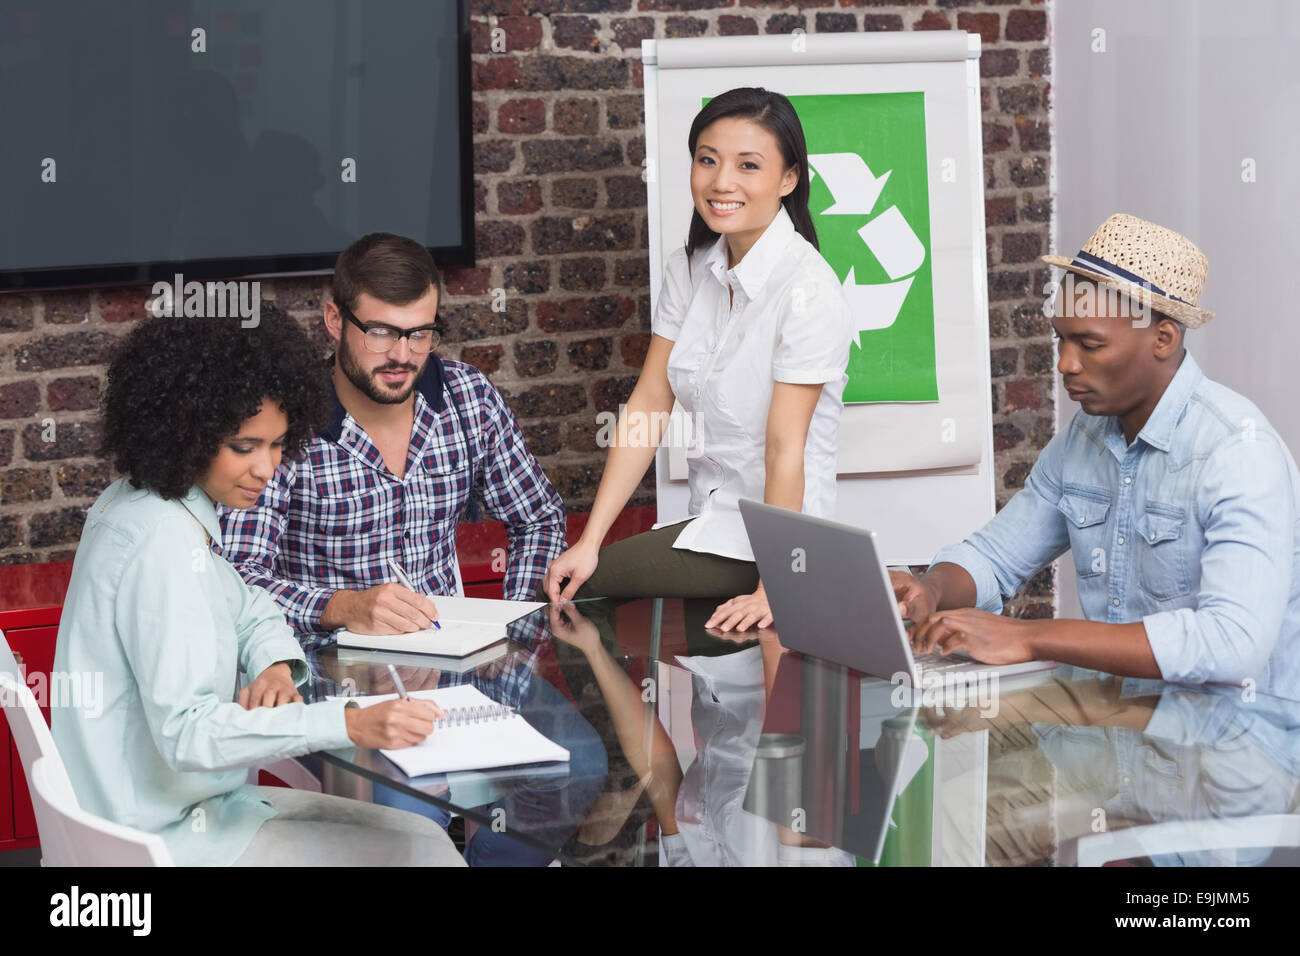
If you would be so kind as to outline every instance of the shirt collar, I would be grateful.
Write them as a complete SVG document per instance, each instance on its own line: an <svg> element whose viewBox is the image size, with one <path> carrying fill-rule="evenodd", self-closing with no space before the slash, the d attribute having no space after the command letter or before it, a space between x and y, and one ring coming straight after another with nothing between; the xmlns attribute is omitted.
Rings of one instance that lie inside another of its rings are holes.
<svg viewBox="0 0 1300 956"><path fill-rule="evenodd" d="M180 502L199 522L212 540L220 549L221 545L221 526L214 506L212 502L199 486L195 485L191 487L186 495Z"/></svg>
<svg viewBox="0 0 1300 956"><path fill-rule="evenodd" d="M430 353L425 369L415 387L423 396L433 411L441 413L446 410L445 393L446 378L443 363L437 355ZM337 445L341 439L343 426L347 413L331 384L334 395L334 405L327 425L319 434ZM332 354L327 361L327 368L332 369L335 359Z"/></svg>
<svg viewBox="0 0 1300 956"><path fill-rule="evenodd" d="M1174 430L1194 392L1204 378L1204 374L1189 352L1185 352L1180 367L1174 375L1138 436L1148 444L1167 453L1172 443Z"/></svg>
<svg viewBox="0 0 1300 956"><path fill-rule="evenodd" d="M716 278L726 285L726 275L733 276L751 302L757 297L774 270L781 261L795 230L783 203L776 216L751 248L734 268L727 270L726 236L720 236L709 255L708 262Z"/></svg>

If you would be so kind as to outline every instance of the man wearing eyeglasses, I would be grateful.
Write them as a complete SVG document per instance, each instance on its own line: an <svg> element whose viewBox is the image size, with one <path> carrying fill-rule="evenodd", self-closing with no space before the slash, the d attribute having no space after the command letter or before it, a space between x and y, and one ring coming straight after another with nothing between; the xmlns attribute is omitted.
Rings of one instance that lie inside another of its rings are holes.
<svg viewBox="0 0 1300 956"><path fill-rule="evenodd" d="M285 461L267 479L256 506L245 511L221 508L223 553L249 584L263 586L275 599L306 650L316 695L348 692L317 666L315 650L339 626L370 635L405 633L426 628L438 617L435 596L456 593L456 529L459 515L476 495L490 514L504 522L507 534L506 598L531 601L548 565L565 547L565 511L560 498L527 448L517 423L498 391L477 368L436 356L441 278L429 252L411 239L379 233L365 236L339 255L323 319L336 348L328 366L336 398L329 422L298 461ZM510 634L521 647L502 664L461 674L428 672L438 687L468 681L494 700L514 708L572 754L565 787L521 784L494 803L514 829L557 847L572 834L604 786L607 759L599 737L568 700L534 672L548 636L531 627ZM550 855L482 826L464 851L470 865L547 865ZM374 802L423 814L447 827L449 813L377 783L372 786ZM415 590L394 581L389 559L401 565ZM384 691L372 679L368 692Z"/></svg>
<svg viewBox="0 0 1300 956"><path fill-rule="evenodd" d="M364 237L340 254L333 279L333 298L324 307L324 326L337 346L329 368L337 400L329 422L300 461L285 461L266 484L255 508L222 512L224 554L248 582L268 590L308 648L338 627L369 634L405 633L429 627L437 617L436 602L425 595L454 594L456 589L456 531L458 516L477 492L489 514L505 522L508 545L505 597L530 601L549 562L564 549L565 513L560 498L525 445L520 429L500 394L482 373L470 365L440 359L433 351L441 336L436 322L442 280L429 252L413 240L378 232ZM416 592L394 582L389 558L404 568Z"/></svg>

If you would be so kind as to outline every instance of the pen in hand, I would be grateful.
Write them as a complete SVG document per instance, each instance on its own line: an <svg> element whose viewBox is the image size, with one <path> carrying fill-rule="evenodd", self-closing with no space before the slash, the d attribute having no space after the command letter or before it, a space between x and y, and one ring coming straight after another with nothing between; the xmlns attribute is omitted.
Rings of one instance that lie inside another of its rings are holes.
<svg viewBox="0 0 1300 956"><path fill-rule="evenodd" d="M396 690L399 696L402 700L410 700L409 695L394 666L390 663L387 668Z"/></svg>
<svg viewBox="0 0 1300 956"><path fill-rule="evenodd" d="M408 692L396 669L392 664L388 664L387 667L390 677L401 700L411 700ZM445 716L445 712L433 701L428 702L433 705L435 713L435 718L441 718Z"/></svg>
<svg viewBox="0 0 1300 956"><path fill-rule="evenodd" d="M390 557L386 560L402 585L409 590L413 592L418 593L410 580L400 566ZM441 625L436 619L432 622L435 629L441 630Z"/></svg>

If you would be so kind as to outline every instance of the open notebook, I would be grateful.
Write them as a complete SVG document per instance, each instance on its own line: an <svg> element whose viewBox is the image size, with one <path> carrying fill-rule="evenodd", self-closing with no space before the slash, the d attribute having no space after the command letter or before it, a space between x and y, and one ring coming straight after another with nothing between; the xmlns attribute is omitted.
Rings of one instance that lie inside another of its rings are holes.
<svg viewBox="0 0 1300 956"><path fill-rule="evenodd" d="M445 596L432 597L438 609L440 629L431 628L404 634L388 635L363 635L344 629L335 633L338 646L388 651L395 651L463 658L507 637L508 624L542 607L545 603Z"/></svg>
<svg viewBox="0 0 1300 956"><path fill-rule="evenodd" d="M493 701L470 684L411 692L411 698L434 700L448 715L436 722L434 731L421 743L408 748L380 751L410 777L437 773L517 766L527 764L569 761L569 752L537 731L519 714ZM355 697L351 699L362 707L396 698L396 694Z"/></svg>

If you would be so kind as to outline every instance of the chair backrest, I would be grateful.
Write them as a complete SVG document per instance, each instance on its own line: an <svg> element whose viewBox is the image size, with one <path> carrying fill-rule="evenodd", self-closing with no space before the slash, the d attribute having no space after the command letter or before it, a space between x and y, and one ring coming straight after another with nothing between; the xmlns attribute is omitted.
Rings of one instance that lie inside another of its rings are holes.
<svg viewBox="0 0 1300 956"><path fill-rule="evenodd" d="M50 772L51 783L59 783L58 776L62 775L67 794L75 801L50 731L34 697L15 667L10 671L5 665L13 661L8 645L0 631L0 651L9 661L0 660L0 703L3 707L22 764L26 769L42 757L53 757L58 769Z"/></svg>
<svg viewBox="0 0 1300 956"><path fill-rule="evenodd" d="M1300 846L1300 814L1273 814L1212 820L1173 821L1133 827L1080 837L1074 849L1075 861L1079 867L1099 866L1116 861L1178 853L1208 853L1222 850L1230 856L1237 850Z"/></svg>
<svg viewBox="0 0 1300 956"><path fill-rule="evenodd" d="M4 710L28 783L41 844L42 863L51 866L173 866L170 855L160 837L103 819L81 809L49 729L34 697L23 680L4 635L0 631L0 706Z"/></svg>
<svg viewBox="0 0 1300 956"><path fill-rule="evenodd" d="M42 863L47 866L173 866L173 861L161 837L103 819L81 810L69 790L65 790L66 774L57 756L38 759L26 770L41 843Z"/></svg>

